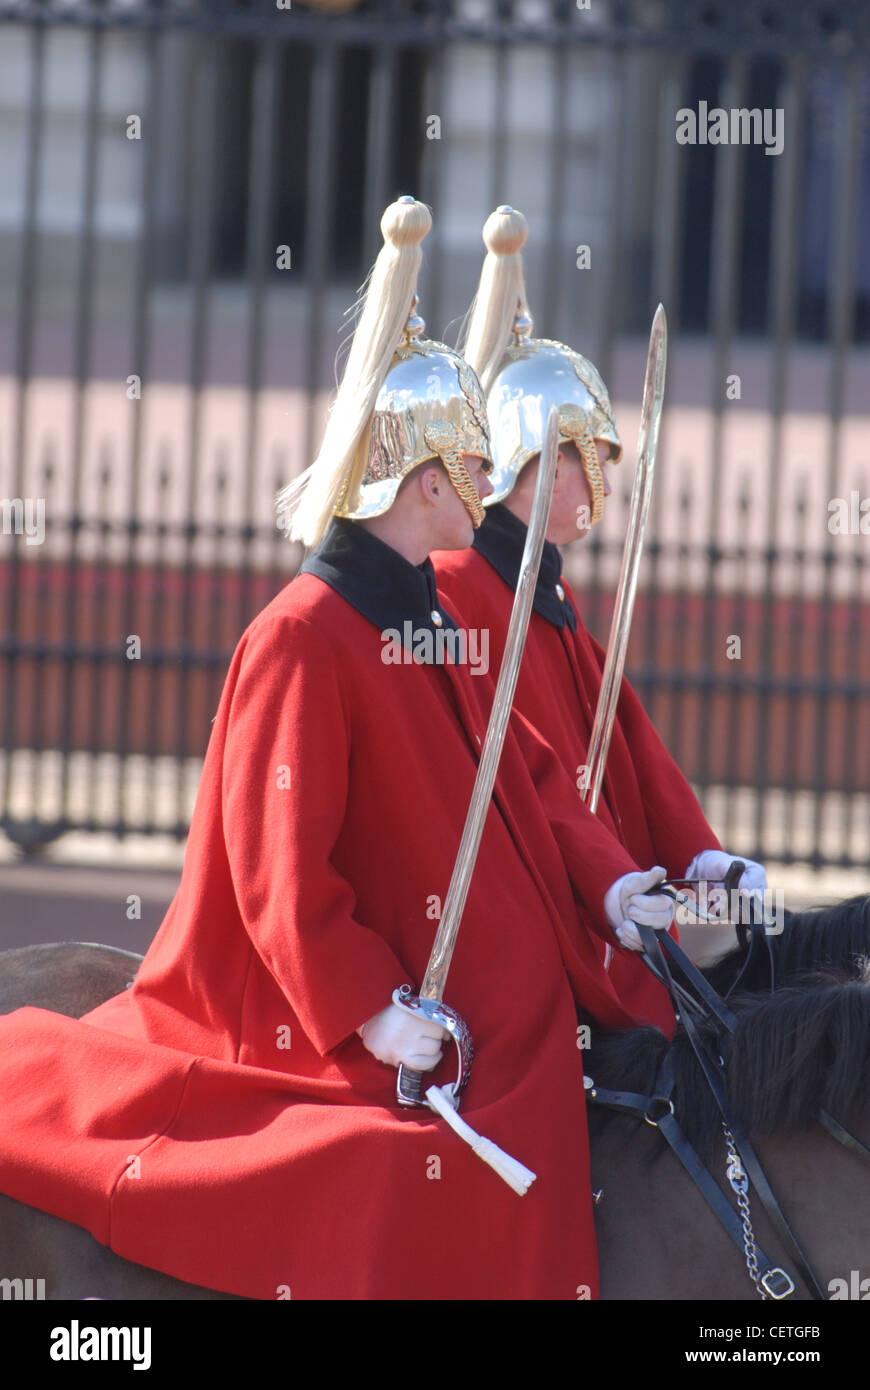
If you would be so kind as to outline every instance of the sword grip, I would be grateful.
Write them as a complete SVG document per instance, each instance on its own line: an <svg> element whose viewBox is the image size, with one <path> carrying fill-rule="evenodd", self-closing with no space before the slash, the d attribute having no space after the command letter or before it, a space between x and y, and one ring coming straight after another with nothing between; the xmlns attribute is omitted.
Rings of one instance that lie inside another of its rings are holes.
<svg viewBox="0 0 870 1390"><path fill-rule="evenodd" d="M415 1071L400 1064L398 1070L396 1088L396 1097L399 1104L407 1106L420 1106L424 1104L422 1092L423 1073Z"/></svg>
<svg viewBox="0 0 870 1390"><path fill-rule="evenodd" d="M456 1079L448 1089L452 1094L453 1102L458 1110L460 1096L468 1080L473 1060L473 1046L467 1025L455 1011L440 1001L425 999L413 994L410 985L405 985L393 992L393 1003L416 1016L426 1018L444 1028L455 1044L458 1057L458 1069ZM400 1064L397 1071L396 1097L398 1104L408 1107L429 1105L422 1090L424 1074Z"/></svg>

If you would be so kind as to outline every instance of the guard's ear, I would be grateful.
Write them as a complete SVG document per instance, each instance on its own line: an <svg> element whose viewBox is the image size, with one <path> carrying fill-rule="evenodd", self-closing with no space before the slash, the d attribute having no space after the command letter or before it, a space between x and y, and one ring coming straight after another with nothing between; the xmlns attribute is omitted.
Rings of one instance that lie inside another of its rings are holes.
<svg viewBox="0 0 870 1390"><path fill-rule="evenodd" d="M444 494L445 486L449 486L449 479L445 469L439 460L433 459L419 466L416 472L418 476L418 483L424 500L431 505L438 505Z"/></svg>
<svg viewBox="0 0 870 1390"><path fill-rule="evenodd" d="M557 453L557 462L554 479L554 487L559 484L560 475L564 477L564 472L576 458L576 454L574 450L573 445L569 442L560 443Z"/></svg>

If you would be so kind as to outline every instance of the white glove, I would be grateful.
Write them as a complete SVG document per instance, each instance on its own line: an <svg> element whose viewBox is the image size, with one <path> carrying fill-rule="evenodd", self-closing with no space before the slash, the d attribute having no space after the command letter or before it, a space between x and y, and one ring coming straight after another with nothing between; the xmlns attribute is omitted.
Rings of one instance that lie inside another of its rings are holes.
<svg viewBox="0 0 870 1390"><path fill-rule="evenodd" d="M688 879L697 878L715 882L723 880L736 857L723 851L710 849L697 854L688 867L684 876ZM766 874L763 865L744 858L745 868L737 885L739 889L753 892L767 889L768 885Z"/></svg>
<svg viewBox="0 0 870 1390"><path fill-rule="evenodd" d="M646 896L646 890L667 878L667 871L659 865L645 873L630 873L615 881L607 891L604 900L605 915L622 945L637 952L643 948L635 922L658 929L668 929L674 917L674 904L672 899L664 895Z"/></svg>
<svg viewBox="0 0 870 1390"><path fill-rule="evenodd" d="M423 1018L416 1017L392 1003L356 1030L367 1050L378 1060L388 1065L396 1067L401 1064L415 1071L422 1072L433 1070L441 1058L443 1038L450 1036L444 1028Z"/></svg>

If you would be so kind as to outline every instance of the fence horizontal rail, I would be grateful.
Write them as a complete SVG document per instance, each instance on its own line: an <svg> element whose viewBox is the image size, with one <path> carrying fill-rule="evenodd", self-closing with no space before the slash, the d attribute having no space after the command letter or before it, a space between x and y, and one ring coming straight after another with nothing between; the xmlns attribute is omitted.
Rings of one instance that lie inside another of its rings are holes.
<svg viewBox="0 0 870 1390"><path fill-rule="evenodd" d="M0 21L35 27L144 32L166 30L195 33L219 33L242 41L260 38L328 44L431 48L449 43L549 46L556 43L631 50L666 48L675 53L720 54L751 52L758 57L826 51L838 58L870 50L870 22L855 4L804 5L791 0L769 0L761 14L754 0L731 0L728 4L699 0L682 0L679 6L645 6L640 4L595 5L603 11L592 20L588 9L566 0L551 0L544 15L536 3L534 17L523 18L524 1L491 7L489 16L480 17L481 6L419 2L416 14L395 0L385 0L361 13L354 6L337 14L298 2L281 8L272 0L239 0L221 7L210 4L168 5L152 0L118 6L62 0L25 0L0 5Z"/></svg>
<svg viewBox="0 0 870 1390"><path fill-rule="evenodd" d="M608 381L624 441L635 437L649 314L662 299L671 325L668 397L628 674L727 842L758 859L775 846L809 862L870 865L870 579L861 507L870 497L866 444L870 382L870 256L863 218L869 186L870 11L843 0L685 0L680 6L597 0L588 12L572 0L368 0L336 12L297 0L123 0L0 0L0 153L14 156L0 194L0 352L0 524L5 532L38 500L45 537L0 535L0 822L16 845L36 847L69 828L181 834L230 656L245 626L290 578L300 556L273 527L274 493L317 454L342 311L378 250L378 217L391 196L410 190L432 206L436 226L425 247L420 306L434 336L466 310L480 267L479 228L493 205L512 200L530 216L525 275L538 333L577 345ZM590 631L605 641L623 538L627 499L615 494L590 540L565 555ZM681 113L703 104L745 118L745 136L725 146L676 136ZM765 134L760 110L783 119L782 137Z"/></svg>

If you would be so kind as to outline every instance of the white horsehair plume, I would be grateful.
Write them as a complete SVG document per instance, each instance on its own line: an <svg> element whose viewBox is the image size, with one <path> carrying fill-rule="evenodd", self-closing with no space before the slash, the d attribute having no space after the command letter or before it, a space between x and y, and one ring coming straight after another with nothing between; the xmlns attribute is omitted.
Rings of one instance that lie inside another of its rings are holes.
<svg viewBox="0 0 870 1390"><path fill-rule="evenodd" d="M507 205L501 205L486 221L482 234L487 250L476 295L471 308L462 354L477 375L485 394L489 391L494 375L511 340L512 327L519 303L525 306L526 299L521 252L528 236L528 224L523 214Z"/></svg>
<svg viewBox="0 0 870 1390"><path fill-rule="evenodd" d="M311 549L317 546L326 531L343 488L350 482L361 446L367 446L369 428L377 397L402 337L414 297L422 255L420 244L433 225L429 208L412 198L403 196L385 210L380 225L385 242L373 266L341 383L331 410L319 454L308 469L279 492L275 503L288 535Z"/></svg>

